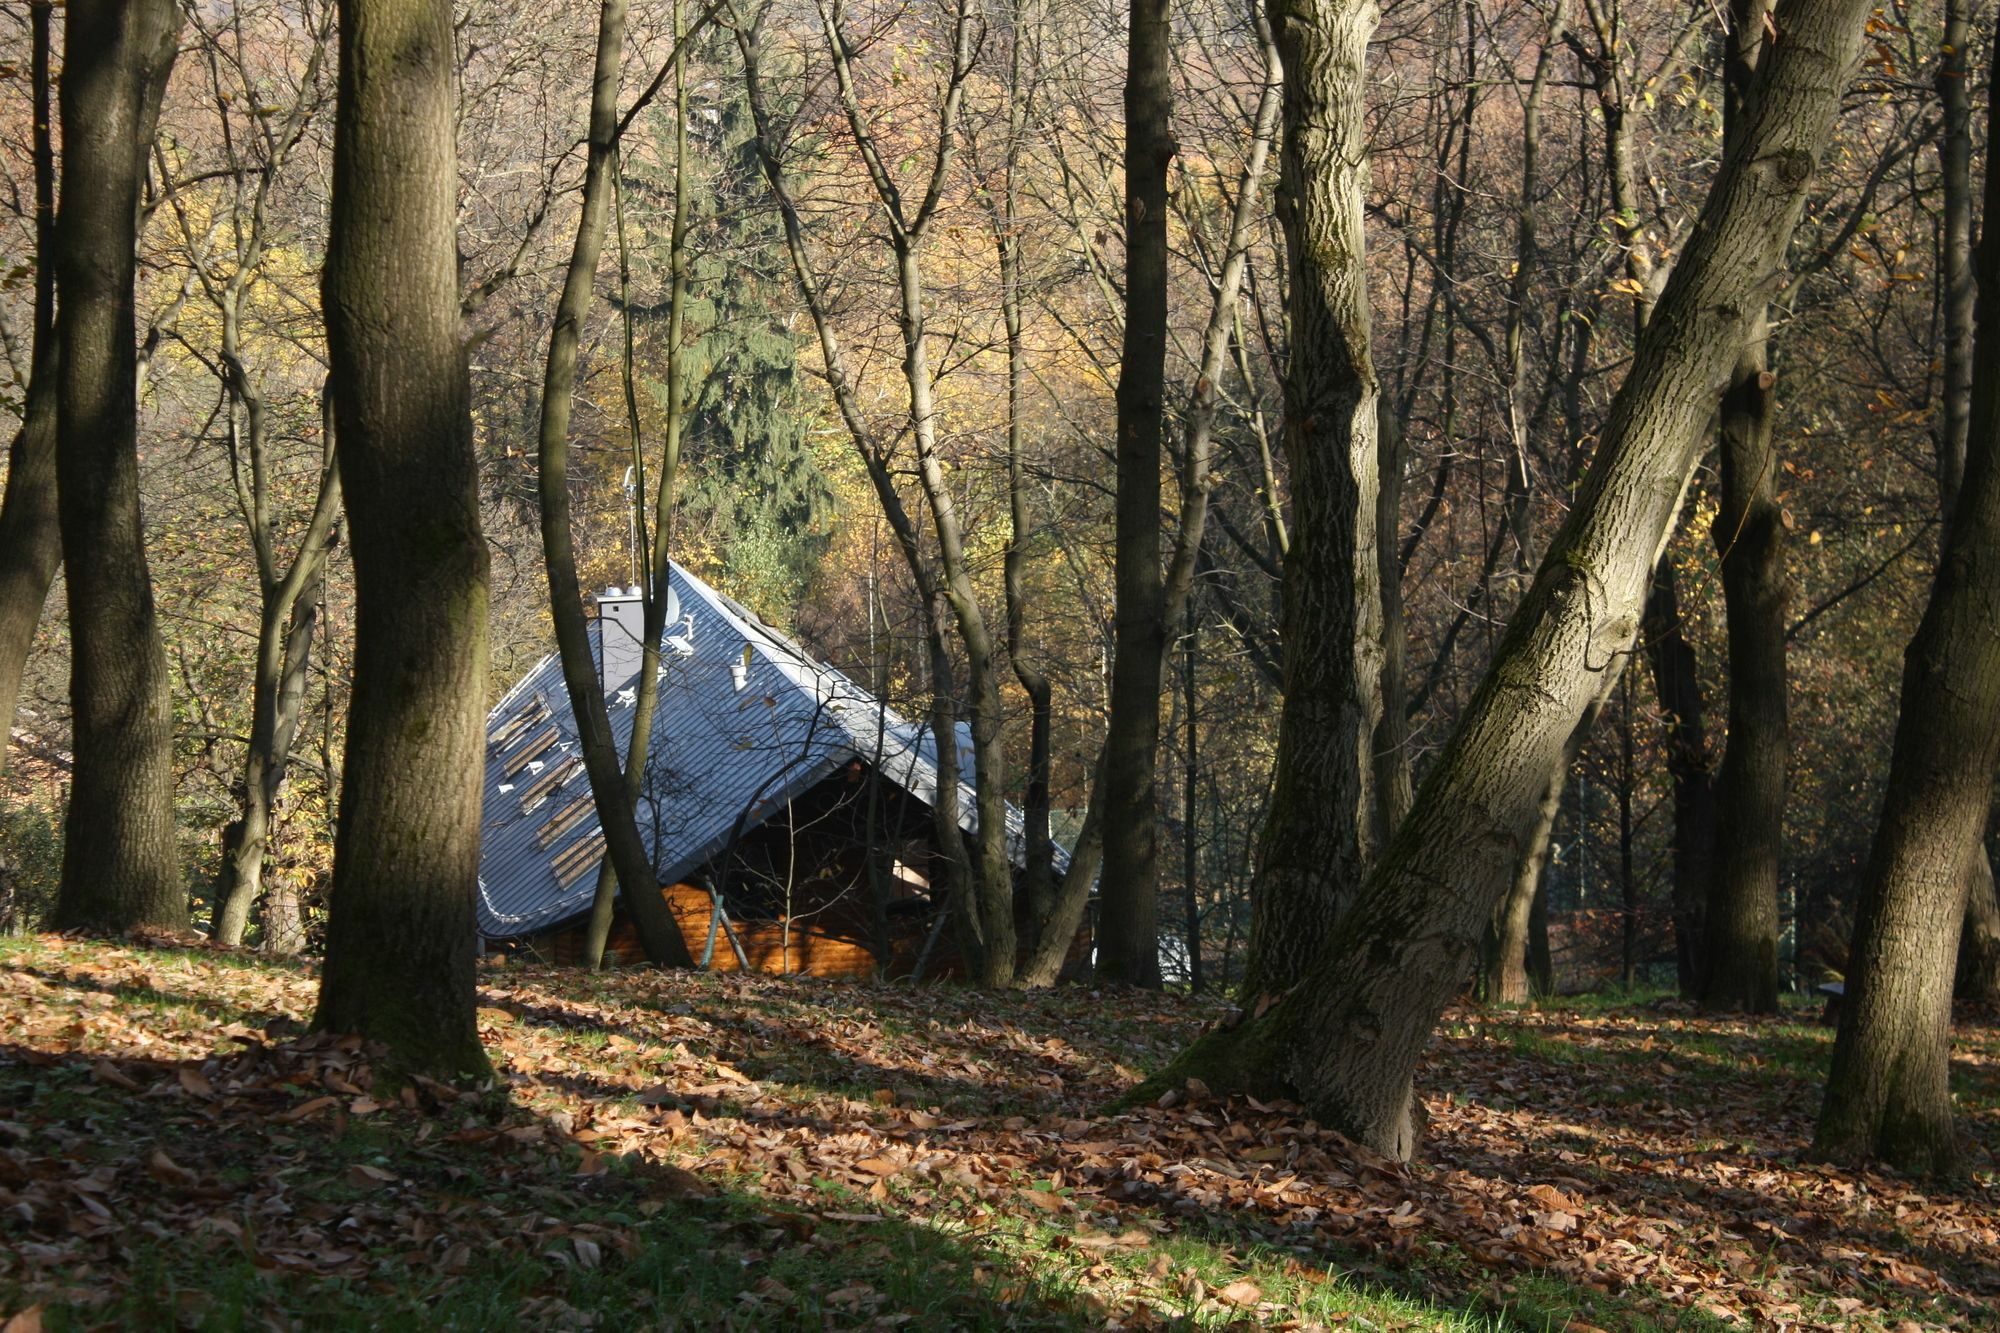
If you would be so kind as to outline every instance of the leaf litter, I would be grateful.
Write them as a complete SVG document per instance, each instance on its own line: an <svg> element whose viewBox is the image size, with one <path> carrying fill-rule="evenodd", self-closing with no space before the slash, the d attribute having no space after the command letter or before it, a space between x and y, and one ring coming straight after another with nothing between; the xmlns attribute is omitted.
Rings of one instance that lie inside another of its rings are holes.
<svg viewBox="0 0 2000 1333"><path fill-rule="evenodd" d="M479 1022L498 1080L492 1088L377 1084L374 1051L356 1038L304 1033L316 982L311 969L218 952L112 947L42 935L0 955L0 1327L25 1333L45 1309L129 1317L147 1244L246 1262L274 1287L261 1322L289 1326L279 1294L373 1284L440 1312L507 1271L516 1319L532 1326L590 1326L578 1290L687 1237L658 1233L695 1209L705 1258L726 1260L727 1302L712 1318L664 1305L651 1318L670 1327L950 1327L979 1306L1000 1326L1427 1327L1440 1309L1527 1321L1537 1292L1565 1292L1558 1328L1677 1326L1686 1315L1751 1328L1990 1328L2000 1293L2000 1202L1992 1153L2000 1106L2000 1031L1961 1029L1961 1103L1975 1170L1947 1189L1805 1162L1825 1034L1791 1025L1702 1018L1673 1006L1452 1015L1419 1076L1429 1116L1424 1160L1411 1166L1375 1157L1288 1104L1216 1099L1198 1081L1129 1113L1102 1109L1224 1011L1217 1004L1126 992L987 993L772 978L638 972L601 976L509 964L482 969ZM949 1238L972 1278L956 1315L886 1273L899 1227ZM781 1259L801 1250L838 1277L809 1292ZM168 1321L200 1327L208 1307L200 1289L178 1291ZM1414 1292L1418 1305L1357 1306L1337 1291Z"/></svg>

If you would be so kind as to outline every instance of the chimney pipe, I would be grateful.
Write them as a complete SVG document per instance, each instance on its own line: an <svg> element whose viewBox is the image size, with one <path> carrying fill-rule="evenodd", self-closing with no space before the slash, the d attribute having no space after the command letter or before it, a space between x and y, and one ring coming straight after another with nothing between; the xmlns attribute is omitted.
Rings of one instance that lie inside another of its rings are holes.
<svg viewBox="0 0 2000 1333"><path fill-rule="evenodd" d="M597 598L600 626L599 675L606 698L611 699L638 674L642 661L644 598L636 585L628 591L613 586Z"/></svg>

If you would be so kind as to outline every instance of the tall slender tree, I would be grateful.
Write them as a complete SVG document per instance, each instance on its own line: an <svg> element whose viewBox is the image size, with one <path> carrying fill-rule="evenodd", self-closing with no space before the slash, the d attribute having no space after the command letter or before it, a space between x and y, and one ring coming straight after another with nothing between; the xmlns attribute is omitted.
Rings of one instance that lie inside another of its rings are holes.
<svg viewBox="0 0 2000 1333"><path fill-rule="evenodd" d="M693 959L659 891L656 872L635 818L635 795L621 766L597 669L592 660L573 543L567 460L571 405L577 377L579 339L592 297L618 169L619 118L617 100L627 7L623 0L606 0L601 7L589 123L588 156L578 230L560 296L545 369L539 430L539 487L542 542L562 674L610 864L649 959L663 966L692 967ZM665 588L654 588L643 620L642 670L649 679L657 670L659 635L664 628ZM645 769L643 748L632 771L633 788ZM603 938L594 925L590 935L600 958ZM596 902L608 905L607 886L601 884ZM648 583L654 582L649 553ZM600 922L608 933L608 911Z"/></svg>
<svg viewBox="0 0 2000 1333"><path fill-rule="evenodd" d="M1462 720L1420 788L1415 805L1297 987L1259 1020L1203 1038L1165 1077L1196 1069L1215 1087L1294 1092L1325 1122L1378 1151L1405 1157L1418 1136L1411 1077L1440 1013L1470 971L1482 931L1519 862L1522 840L1574 728L1631 651L1650 578L1696 462L1703 427L1747 333L1749 315L1783 259L1859 51L1870 0L1788 0L1773 17L1780 36L1760 65L1751 113L1728 143L1714 185L1641 340L1569 519L1558 533ZM1300 15L1288 4L1289 29L1325 41L1341 6L1320 5ZM1322 124L1359 116L1351 106L1291 123ZM1324 653L1354 653L1352 640L1318 640ZM1285 749L1281 731L1280 766L1301 762ZM1295 545L1286 583L1298 578ZM1358 77L1340 95L1359 98ZM1351 564L1333 575L1355 581Z"/></svg>
<svg viewBox="0 0 2000 1333"><path fill-rule="evenodd" d="M402 1069L437 1075L486 1070L474 1017L475 924L487 659L488 553L481 530L456 254L456 86L450 0L340 0L333 185L328 254L322 282L343 488L351 536L357 603L354 671L322 980L315 1027L380 1039Z"/></svg>
<svg viewBox="0 0 2000 1333"><path fill-rule="evenodd" d="M58 503L70 617L74 771L56 921L61 926L116 931L142 927L185 929L188 897L178 874L173 807L173 714L139 510L135 250L145 164L177 44L182 14L174 0L83 0L68 7L60 96L64 144L57 242L60 356L57 439Z"/></svg>
<svg viewBox="0 0 2000 1333"><path fill-rule="evenodd" d="M36 264L29 376L20 427L10 447L5 497L0 504L0 720L10 729L16 714L22 676L46 597L61 558L56 482L57 415L56 246L56 171L51 127L52 97L51 64L53 0L32 0L30 6L30 101ZM8 747L0 736L0 771L4 771Z"/></svg>
<svg viewBox="0 0 2000 1333"><path fill-rule="evenodd" d="M1970 409L1962 480L1925 614L1905 654L1902 701L1883 812L1864 875L1834 1057L1813 1148L1823 1156L1850 1163L1878 1159L1914 1173L1946 1173L1958 1164L1948 1069L1953 968L1968 886L1967 863L1983 836L2000 749L2000 504L2000 177L1988 164L1981 235L1973 260L1978 292ZM2000 102L1995 103L1988 135L2000 130Z"/></svg>
<svg viewBox="0 0 2000 1333"><path fill-rule="evenodd" d="M1946 0L1935 85L1943 115L1939 146L1942 217L1940 303L1944 329L1943 380L1935 438L1940 509L1948 529L1964 476L1971 413L1977 284L1973 266L1973 114L1971 82L1972 0ZM1990 860L1982 839L1970 856L1966 911L1954 988L1962 999L2000 1001L2000 904Z"/></svg>
<svg viewBox="0 0 2000 1333"><path fill-rule="evenodd" d="M1115 591L1114 648L1107 734L1101 770L1104 860L1100 891L1098 973L1104 979L1146 986L1158 986L1158 812L1157 771L1166 617L1159 548L1168 292L1168 171L1175 149L1171 132L1172 89L1169 8L1165 0L1134 0L1129 9L1125 109L1125 312L1116 405Z"/></svg>

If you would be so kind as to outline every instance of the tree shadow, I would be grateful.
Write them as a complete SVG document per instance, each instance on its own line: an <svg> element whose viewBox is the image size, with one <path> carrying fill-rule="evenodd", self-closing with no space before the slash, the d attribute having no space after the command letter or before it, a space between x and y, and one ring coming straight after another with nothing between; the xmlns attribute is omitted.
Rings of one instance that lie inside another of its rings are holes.
<svg viewBox="0 0 2000 1333"><path fill-rule="evenodd" d="M0 1215L0 1311L41 1305L48 1326L233 1328L270 1322L330 1329L392 1326L412 1320L486 1329L657 1323L699 1328L866 1327L882 1316L910 1315L912 1326L980 1329L1101 1327L1111 1313L1073 1288L1008 1264L969 1219L917 1225L858 1210L793 1208L644 1159L594 1158L559 1125L531 1117L503 1094L425 1095L418 1107L386 1106L361 1116L366 1091L288 1119L325 1095L326 1075L368 1083L366 1062L325 1067L324 1055L341 1047L320 1041L260 1050L265 1062L140 1060L0 1044L0 1185L11 1207Z"/></svg>

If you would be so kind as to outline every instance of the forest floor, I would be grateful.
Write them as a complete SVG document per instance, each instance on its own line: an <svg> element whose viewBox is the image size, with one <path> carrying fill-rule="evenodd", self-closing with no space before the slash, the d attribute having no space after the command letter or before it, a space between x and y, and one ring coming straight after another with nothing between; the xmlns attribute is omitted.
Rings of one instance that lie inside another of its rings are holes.
<svg viewBox="0 0 2000 1333"><path fill-rule="evenodd" d="M1950 1189L1802 1163L1831 1037L1813 1023L1711 1021L1657 997L1450 1015L1419 1080L1431 1113L1424 1161L1406 1168L1358 1150L1290 1108L1170 1093L1171 1104L1110 1116L1104 1106L1220 1012L1216 1004L1119 992L1008 994L654 972L606 977L513 965L483 968L480 1021L499 1078L490 1089L377 1089L358 1043L301 1036L316 987L313 967L220 952L103 946L46 936L0 940L0 1328L400 1328L1441 1328L1453 1330L2000 1327L2000 1027L1962 1027L1954 1074L1974 1170Z"/></svg>

